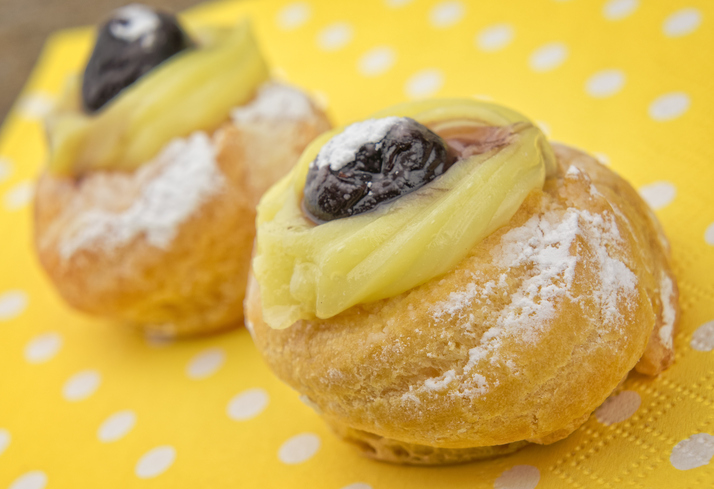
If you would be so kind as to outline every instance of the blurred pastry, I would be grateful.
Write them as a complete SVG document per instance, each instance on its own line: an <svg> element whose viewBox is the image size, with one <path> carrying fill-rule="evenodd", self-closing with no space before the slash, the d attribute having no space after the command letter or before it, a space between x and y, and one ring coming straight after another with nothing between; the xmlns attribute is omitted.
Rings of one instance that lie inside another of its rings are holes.
<svg viewBox="0 0 714 489"><path fill-rule="evenodd" d="M633 368L650 376L659 373L673 361L673 337L678 319L677 286L669 265L667 241L652 213L630 184L586 154L567 146L551 144L531 121L508 108L469 99L413 102L386 110L369 119L324 135L309 146L292 172L266 193L258 208L257 244L246 302L246 322L262 355L278 376L301 393L340 436L371 458L414 465L455 463L509 453L529 443L550 444L571 434L613 392Z"/></svg>
<svg viewBox="0 0 714 489"><path fill-rule="evenodd" d="M174 16L135 4L116 10L99 31L94 49L82 77L71 80L62 99L46 122L50 148L49 162L38 183L35 206L35 242L40 261L62 296L73 306L88 313L139 326L153 335L175 336L208 332L239 325L243 314L242 304L254 236L255 206L264 191L291 168L307 144L330 126L324 114L298 89L272 81L247 21L230 28L186 31Z"/></svg>

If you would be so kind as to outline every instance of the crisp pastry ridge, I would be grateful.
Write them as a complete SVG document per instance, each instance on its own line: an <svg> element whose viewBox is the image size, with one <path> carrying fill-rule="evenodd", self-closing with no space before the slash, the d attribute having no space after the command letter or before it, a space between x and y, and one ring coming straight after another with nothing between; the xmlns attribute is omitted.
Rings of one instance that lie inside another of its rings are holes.
<svg viewBox="0 0 714 489"><path fill-rule="evenodd" d="M533 191L509 223L481 242L449 273L398 296L356 306L328 320L302 320L285 330L273 330L262 321L259 288L252 278L246 300L246 318L260 352L278 376L309 399L339 435L361 448L365 455L387 461L417 464L451 463L498 455L525 441L547 444L564 438L578 428L611 393L631 369L654 376L673 362L673 337L679 315L676 282L669 266L667 241L651 211L628 183L584 152L561 145L554 145L559 167L557 177L548 179L542 191Z"/></svg>

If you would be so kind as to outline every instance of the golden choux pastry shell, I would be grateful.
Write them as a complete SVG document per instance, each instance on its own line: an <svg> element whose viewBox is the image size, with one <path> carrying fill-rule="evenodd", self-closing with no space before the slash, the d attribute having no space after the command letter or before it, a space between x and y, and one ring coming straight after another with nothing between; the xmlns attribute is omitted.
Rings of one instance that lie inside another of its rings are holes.
<svg viewBox="0 0 714 489"><path fill-rule="evenodd" d="M35 205L35 243L41 263L63 297L73 306L83 311L138 326L153 335L172 336L206 333L238 325L243 315L243 300L255 232L255 207L264 191L291 168L307 144L331 126L322 112L311 103L309 111L301 117L284 117L267 113L263 117L259 112L225 124L208 137L214 148L216 177L221 181L174 230L172 238L163 246L158 246L148 237L149 229L125 239L114 239L114 245L108 246L104 235L67 251L76 232L81 232L85 223L100 214L113 222L108 233L125 234L121 220L144 195L148 186L156 182L173 162L158 158L133 172L94 171L77 178L61 178L43 174L38 182Z"/></svg>
<svg viewBox="0 0 714 489"><path fill-rule="evenodd" d="M668 262L668 244L649 208L627 182L586 154L566 146L554 145L559 165L557 177L548 179L543 189L532 192L509 223L478 244L454 270L400 295L373 303L357 305L332 318L299 321L284 330L271 329L262 321L259 285L251 278L246 300L246 322L262 355L279 377L302 394L338 434L374 459L411 464L455 463L507 453L529 442L548 444L570 435L613 391L632 369L654 376L673 362L672 340L678 316L677 287Z"/></svg>

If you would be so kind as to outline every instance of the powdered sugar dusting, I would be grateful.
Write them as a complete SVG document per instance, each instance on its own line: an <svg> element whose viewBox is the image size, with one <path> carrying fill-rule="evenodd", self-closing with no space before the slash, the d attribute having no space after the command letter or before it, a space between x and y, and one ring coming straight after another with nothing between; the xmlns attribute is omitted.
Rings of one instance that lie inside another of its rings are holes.
<svg viewBox="0 0 714 489"><path fill-rule="evenodd" d="M661 343L668 349L673 349L673 331L676 314L672 304L673 298L673 285L672 281L666 273L662 272L660 283L660 298L662 305L662 324L658 332Z"/></svg>
<svg viewBox="0 0 714 489"><path fill-rule="evenodd" d="M160 20L157 14L149 8L140 4L131 4L115 10L113 17L118 21L110 23L110 29L111 33L115 38L123 40L127 42L133 42L143 36L147 36L142 43L142 47L149 47L155 40L155 32L160 25Z"/></svg>
<svg viewBox="0 0 714 489"><path fill-rule="evenodd" d="M455 370L451 369L438 378L427 379L424 384L428 390L437 391L441 391L447 388L450 383L456 378Z"/></svg>
<svg viewBox="0 0 714 489"><path fill-rule="evenodd" d="M77 251L93 246L101 246L109 250L126 244L142 234L150 244L159 248L166 248L176 235L178 226L186 220L204 201L224 184L224 178L216 164L216 151L213 143L205 132L196 132L184 139L177 138L168 143L156 158L139 169L136 178L143 181L142 174L155 172L158 165L162 170L145 185L141 193L129 208L118 214L98 209L89 210L78 217L64 235L59 247L60 254L66 260Z"/></svg>
<svg viewBox="0 0 714 489"><path fill-rule="evenodd" d="M501 363L509 368L509 359L499 357L498 353L506 337L528 344L536 344L550 328L550 324L563 300L580 301L573 291L576 268L584 253L588 253L589 259L597 277L597 282L589 293L595 301L602 316L594 319L605 332L623 326L622 309L632 305L638 279L627 266L608 251L622 242L615 218L611 213L593 214L587 211L571 208L564 211L550 211L534 216L523 225L504 234L499 245L491 251L493 264L503 270L498 281L479 282L478 277L460 291L452 293L447 300L434 305L431 310L433 318L437 323L447 317L458 317L467 323L471 320L469 311L489 303L488 297L494 297L507 291L507 270L518 268L525 271L526 277L515 291L509 291L510 302L493 316L492 325L482 336L479 345L471 349L463 373L456 376L464 386L463 395L480 396L492 388L484 377L473 370L478 363L491 356L491 363ZM444 379L432 379L435 386L441 386ZM587 251L583 250L578 236L587 244Z"/></svg>
<svg viewBox="0 0 714 489"><path fill-rule="evenodd" d="M360 148L369 143L375 143L378 150L380 141L384 138L388 131L402 119L398 117L387 117L379 119L370 119L352 124L339 134L332 138L323 146L313 164L320 169L328 165L335 172L354 159Z"/></svg>
<svg viewBox="0 0 714 489"><path fill-rule="evenodd" d="M234 108L231 112L231 117L235 123L250 123L257 120L274 119L302 120L313 116L315 112L308 97L298 89L276 82L265 82L259 89L255 98L247 104Z"/></svg>

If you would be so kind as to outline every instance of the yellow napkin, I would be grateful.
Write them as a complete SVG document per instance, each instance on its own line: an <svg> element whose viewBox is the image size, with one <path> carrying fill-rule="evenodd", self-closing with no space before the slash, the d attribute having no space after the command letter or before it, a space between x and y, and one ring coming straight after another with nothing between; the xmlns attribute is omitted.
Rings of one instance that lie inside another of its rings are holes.
<svg viewBox="0 0 714 489"><path fill-rule="evenodd" d="M91 29L60 32L49 40L37 67L0 134L0 488L314 488L318 489L457 488L709 488L714 486L714 242L714 82L714 4L706 0L651 2L635 0L529 0L494 2L455 0L362 0L358 2L305 0L214 3L191 10L184 18L195 24L229 24L250 15L276 76L310 90L328 109L336 123L345 123L409 98L433 96L469 96L493 99L535 118L551 137L588 150L628 179L654 208L670 238L681 295L682 323L675 339L676 365L655 380L633 374L619 394L613 397L568 439L550 446L530 446L505 458L460 466L430 469L392 466L363 459L329 432L315 413L267 371L245 330L209 338L164 344L148 341L118 326L77 314L61 302L39 269L31 247L33 183L47 152L40 120L58 94L66 75L80 70L91 46Z"/></svg>

